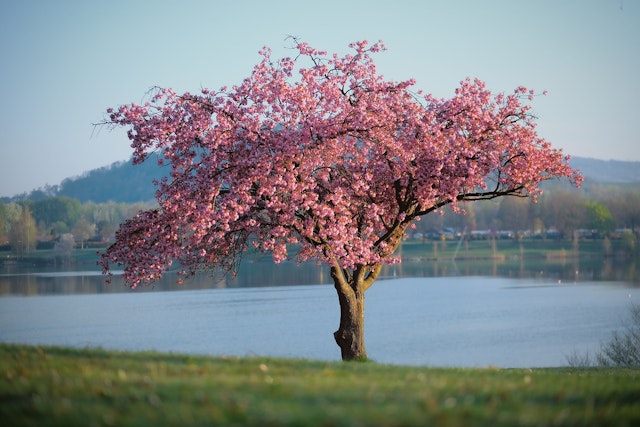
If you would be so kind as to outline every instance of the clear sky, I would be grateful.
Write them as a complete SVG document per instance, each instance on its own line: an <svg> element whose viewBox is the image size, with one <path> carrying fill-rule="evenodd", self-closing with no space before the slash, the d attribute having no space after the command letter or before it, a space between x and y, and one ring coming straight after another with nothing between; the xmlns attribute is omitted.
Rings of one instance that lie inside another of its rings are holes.
<svg viewBox="0 0 640 427"><path fill-rule="evenodd" d="M0 196L10 196L31 190L130 157L129 143L123 130L93 129L108 107L143 100L146 92L154 85L195 92L204 86L213 89L241 82L259 59L257 52L264 44L273 48L275 58L289 55L286 35L294 35L325 51L345 53L350 41L383 39L389 50L377 56L378 70L392 80L416 78L417 88L447 98L464 77L481 78L495 92L508 92L521 85L549 94L534 101L534 112L539 118L539 133L567 154L603 159L640 160L640 0L438 0L400 0L244 1L40 0L3 0L0 5Z"/></svg>

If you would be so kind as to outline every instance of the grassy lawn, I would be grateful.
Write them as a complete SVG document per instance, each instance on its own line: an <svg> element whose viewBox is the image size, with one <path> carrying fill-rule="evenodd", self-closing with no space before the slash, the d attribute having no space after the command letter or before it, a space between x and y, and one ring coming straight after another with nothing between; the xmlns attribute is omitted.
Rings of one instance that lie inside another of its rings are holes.
<svg viewBox="0 0 640 427"><path fill-rule="evenodd" d="M390 366L373 363L349 363L257 358L216 358L150 353L131 353L0 344L0 423L4 426L69 426L210 425L387 426L430 425L447 426L586 425L629 426L640 425L640 369L477 369L425 368Z"/></svg>

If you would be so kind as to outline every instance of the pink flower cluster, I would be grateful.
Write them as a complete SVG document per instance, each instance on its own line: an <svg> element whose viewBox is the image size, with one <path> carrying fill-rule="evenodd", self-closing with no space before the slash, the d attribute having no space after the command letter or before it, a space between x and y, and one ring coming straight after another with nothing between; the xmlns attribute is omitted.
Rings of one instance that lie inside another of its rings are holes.
<svg viewBox="0 0 640 427"><path fill-rule="evenodd" d="M464 200L478 200L507 195L538 195L540 182L555 177L567 177L578 185L581 177L567 165L567 157L537 135L528 103L534 93L519 87L511 94L492 95L479 80L464 80L451 99L437 99L429 95L419 98L410 90L415 81L390 82L378 75L371 54L385 48L382 44L352 43L353 54L330 56L303 43L297 43L298 55L272 63L269 48L261 50L262 58L248 78L233 88L182 94L160 88L146 105L129 104L109 111L111 124L128 127L136 164L145 160L150 152L157 152L162 163L171 166L170 178L157 183L158 209L144 212L124 223L101 262L106 273L114 263L125 265L125 278L134 286L155 280L176 261L186 276L202 268L232 267L239 253L252 246L272 253L275 263L289 258L288 245L296 244L299 260L315 258L346 270L394 261L393 254L406 228L421 216Z"/></svg>

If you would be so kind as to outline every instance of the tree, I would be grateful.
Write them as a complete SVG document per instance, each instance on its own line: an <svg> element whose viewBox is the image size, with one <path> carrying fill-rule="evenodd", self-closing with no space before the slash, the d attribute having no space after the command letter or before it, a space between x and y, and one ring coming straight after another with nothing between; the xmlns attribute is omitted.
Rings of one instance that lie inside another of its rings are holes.
<svg viewBox="0 0 640 427"><path fill-rule="evenodd" d="M75 246L75 239L72 233L65 233L60 236L58 240L54 246L54 251L64 257L69 257L71 254Z"/></svg>
<svg viewBox="0 0 640 427"><path fill-rule="evenodd" d="M89 222L86 218L82 217L75 223L72 229L72 233L79 242L82 249L84 248L84 242L95 234L96 225Z"/></svg>
<svg viewBox="0 0 640 427"><path fill-rule="evenodd" d="M69 228L80 218L82 207L79 200L64 196L46 198L32 202L31 207L34 218L37 223L43 222L48 228L58 222L64 222Z"/></svg>
<svg viewBox="0 0 640 427"><path fill-rule="evenodd" d="M624 190L612 191L611 189L607 189L606 197L603 198L603 201L609 209L619 228L628 228L634 231L640 222L640 190L636 189L625 189Z"/></svg>
<svg viewBox="0 0 640 427"><path fill-rule="evenodd" d="M4 203L0 199L0 245L5 244L8 240L8 234L10 227L10 223L9 218L8 209Z"/></svg>
<svg viewBox="0 0 640 427"><path fill-rule="evenodd" d="M606 234L614 230L615 228L615 221L608 207L603 203L592 201L586 201L587 220L587 224L590 229L596 230L601 233Z"/></svg>
<svg viewBox="0 0 640 427"><path fill-rule="evenodd" d="M506 230L521 231L529 228L529 205L528 200L516 198L504 198L501 202L498 211L498 219L500 220L501 228Z"/></svg>
<svg viewBox="0 0 640 427"><path fill-rule="evenodd" d="M19 217L12 224L9 236L9 240L11 248L17 256L21 257L35 249L37 241L37 228L28 205L23 205Z"/></svg>
<svg viewBox="0 0 640 427"><path fill-rule="evenodd" d="M387 82L377 72L371 55L383 49L383 44L353 43L351 54L330 56L294 39L296 57L272 61L269 48L261 50L262 59L242 83L229 89L179 94L170 89L156 89L144 105L132 104L109 110L105 125L128 127L136 165L157 152L157 162L170 166L170 176L157 182L157 208L144 211L121 225L115 240L100 260L106 274L113 264L124 265L124 278L134 287L158 279L176 260L182 267L181 276L189 276L202 269L222 268L234 270L241 253L251 247L270 252L275 262L286 260L295 245L298 260L317 259L328 265L340 305L340 325L334 336L344 360L366 358L364 335L364 292L374 284L384 264L400 262L394 254L406 231L417 218L450 206L457 211L460 202L508 196L537 196L539 182L561 175L579 184L580 176L567 165L568 158L537 135L528 103L535 93L519 86L512 94L492 95L480 80L464 80L451 99L439 99L412 90L415 81Z"/></svg>
<svg viewBox="0 0 640 427"><path fill-rule="evenodd" d="M570 238L585 220L586 212L584 197L580 194L574 191L562 190L557 190L552 193L544 202L546 209L546 224L549 226L555 226L562 234L564 238Z"/></svg>
<svg viewBox="0 0 640 427"><path fill-rule="evenodd" d="M22 207L18 204L14 202L6 204L2 204L0 201L0 217L1 215L0 224L0 244L10 243L10 234L13 223L15 223L19 219L22 212Z"/></svg>
<svg viewBox="0 0 640 427"><path fill-rule="evenodd" d="M96 232L103 242L107 242L111 240L112 236L114 233L115 228L113 224L106 220L100 220L96 225Z"/></svg>

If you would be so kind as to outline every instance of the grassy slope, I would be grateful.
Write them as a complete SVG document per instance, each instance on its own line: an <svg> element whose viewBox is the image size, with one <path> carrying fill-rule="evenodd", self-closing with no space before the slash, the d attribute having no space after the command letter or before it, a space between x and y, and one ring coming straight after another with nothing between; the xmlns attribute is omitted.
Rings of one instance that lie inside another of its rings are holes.
<svg viewBox="0 0 640 427"><path fill-rule="evenodd" d="M64 426L83 425L286 425L377 426L416 425L465 426L482 425L503 426L526 425L640 425L640 370L628 369L450 369L388 366L371 363L343 363L277 359L241 358L213 358L151 353L129 353L0 344L0 418L3 426L36 425Z"/></svg>

